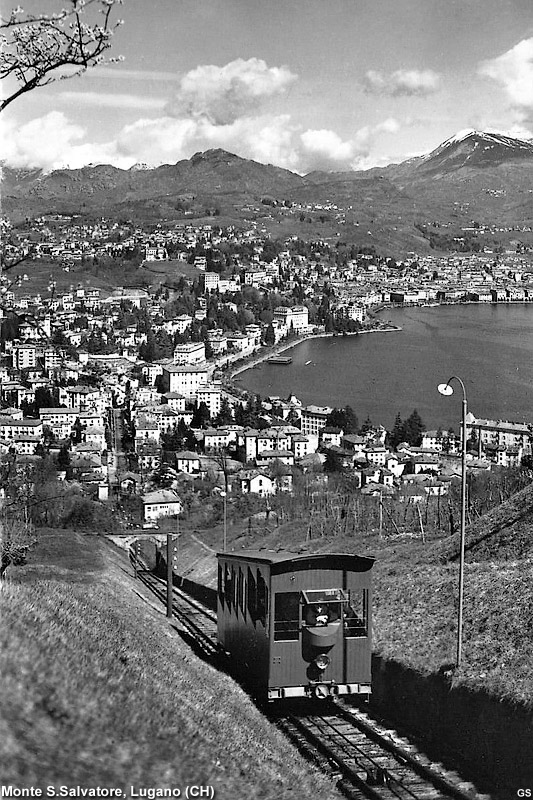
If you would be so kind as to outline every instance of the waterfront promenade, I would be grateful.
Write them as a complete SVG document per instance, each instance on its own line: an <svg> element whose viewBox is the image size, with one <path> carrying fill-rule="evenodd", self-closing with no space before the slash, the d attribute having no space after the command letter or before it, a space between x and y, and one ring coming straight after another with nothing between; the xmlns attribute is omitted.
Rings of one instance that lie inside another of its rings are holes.
<svg viewBox="0 0 533 800"><path fill-rule="evenodd" d="M305 334L289 341L284 341L272 347L266 349L260 354L243 363L236 364L229 372L228 376L230 379L247 370L252 369L264 362L268 359L286 352L296 346L313 339L336 338L342 339L346 337L351 337L374 333L388 333L401 331L401 326L388 325L383 327L342 334L330 332L322 332Z"/></svg>
<svg viewBox="0 0 533 800"><path fill-rule="evenodd" d="M478 417L522 421L530 420L533 400L533 304L450 304L437 307L387 309L386 316L401 331L396 337L362 336L313 337L317 341L296 340L286 344L303 344L294 351L292 364L284 366L263 364L257 369L248 369L252 363L262 364L256 360L240 364L239 389L264 397L273 395L285 397L294 394L304 403L336 407L351 405L361 420L369 415L374 423L391 427L398 411L404 419L416 408L428 428L459 426L460 406L438 394L436 387L451 375L458 374L466 382L471 409ZM272 351L265 351L263 361Z"/></svg>

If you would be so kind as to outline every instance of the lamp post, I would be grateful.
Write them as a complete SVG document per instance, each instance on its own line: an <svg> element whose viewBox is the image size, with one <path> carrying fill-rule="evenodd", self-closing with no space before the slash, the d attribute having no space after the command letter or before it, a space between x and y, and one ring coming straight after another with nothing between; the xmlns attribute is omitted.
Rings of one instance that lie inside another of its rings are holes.
<svg viewBox="0 0 533 800"><path fill-rule="evenodd" d="M227 493L221 490L220 495L223 499L223 552L225 553L227 549L227 514L226 499Z"/></svg>
<svg viewBox="0 0 533 800"><path fill-rule="evenodd" d="M459 600L457 642L456 667L460 667L462 655L463 602L464 586L465 533L466 519L466 429L467 401L466 390L463 381L455 375L448 379L447 383L438 385L438 392L446 396L453 394L453 389L450 383L454 380L460 384L463 393L462 408L461 431L461 510L460 537L460 555L459 578Z"/></svg>

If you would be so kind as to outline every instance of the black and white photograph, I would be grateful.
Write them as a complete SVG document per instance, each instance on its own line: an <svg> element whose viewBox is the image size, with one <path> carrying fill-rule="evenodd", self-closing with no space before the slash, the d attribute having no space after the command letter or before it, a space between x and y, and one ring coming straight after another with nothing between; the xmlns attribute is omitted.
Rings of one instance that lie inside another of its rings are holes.
<svg viewBox="0 0 533 800"><path fill-rule="evenodd" d="M88 798L216 800L529 800L533 792L533 1L524 0L23 0L0 0L0 798Z"/></svg>

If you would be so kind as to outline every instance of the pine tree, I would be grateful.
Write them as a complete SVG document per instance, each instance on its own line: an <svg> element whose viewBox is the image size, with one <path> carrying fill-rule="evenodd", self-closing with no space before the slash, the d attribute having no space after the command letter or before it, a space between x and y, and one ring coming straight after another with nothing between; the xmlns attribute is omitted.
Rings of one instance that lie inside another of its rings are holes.
<svg viewBox="0 0 533 800"><path fill-rule="evenodd" d="M409 417L408 417L403 426L404 430L404 439L410 444L414 446L420 446L422 442L422 433L427 429L416 409L415 408Z"/></svg>
<svg viewBox="0 0 533 800"><path fill-rule="evenodd" d="M218 414L215 419L215 424L218 426L224 426L232 424L234 421L233 415L230 403L226 397L222 397L220 410Z"/></svg>
<svg viewBox="0 0 533 800"><path fill-rule="evenodd" d="M205 402L202 401L194 410L193 417L191 423L191 427L196 428L200 428L208 426L211 422L211 418L209 410Z"/></svg>
<svg viewBox="0 0 533 800"><path fill-rule="evenodd" d="M404 424L402 420L399 411L396 416L394 424L391 432L387 436L386 442L388 446L394 449L404 440Z"/></svg>

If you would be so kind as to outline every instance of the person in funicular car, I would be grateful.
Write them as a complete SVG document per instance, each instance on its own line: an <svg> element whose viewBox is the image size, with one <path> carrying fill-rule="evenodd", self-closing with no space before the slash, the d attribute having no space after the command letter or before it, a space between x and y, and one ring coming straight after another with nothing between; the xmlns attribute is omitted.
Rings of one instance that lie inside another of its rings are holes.
<svg viewBox="0 0 533 800"><path fill-rule="evenodd" d="M337 603L310 603L305 606L303 613L304 624L309 627L324 626L332 622L337 622L340 618L339 608Z"/></svg>

